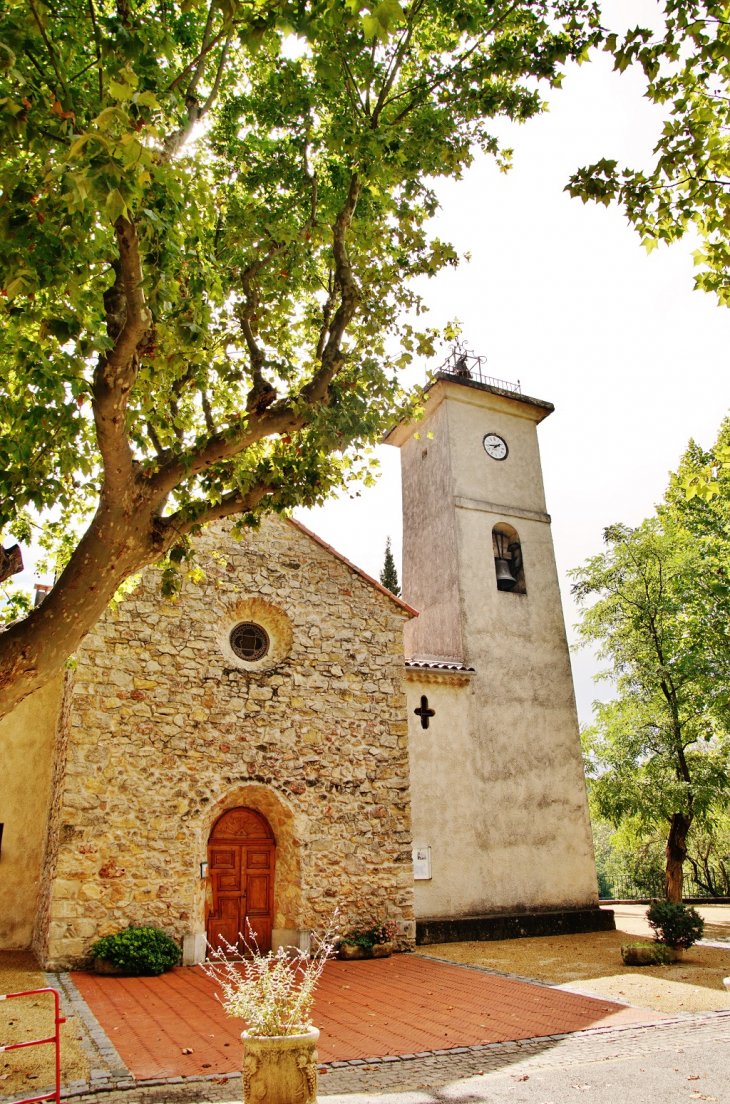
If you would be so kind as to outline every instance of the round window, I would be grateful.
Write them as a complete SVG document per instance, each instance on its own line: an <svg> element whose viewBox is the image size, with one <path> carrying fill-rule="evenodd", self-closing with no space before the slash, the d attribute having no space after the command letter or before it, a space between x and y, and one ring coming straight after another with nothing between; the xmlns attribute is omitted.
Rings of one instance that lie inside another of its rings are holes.
<svg viewBox="0 0 730 1104"><path fill-rule="evenodd" d="M252 622L244 622L235 626L230 634L230 645L233 651L239 658L250 662L260 660L268 653L270 644L269 637L265 630L259 625Z"/></svg>

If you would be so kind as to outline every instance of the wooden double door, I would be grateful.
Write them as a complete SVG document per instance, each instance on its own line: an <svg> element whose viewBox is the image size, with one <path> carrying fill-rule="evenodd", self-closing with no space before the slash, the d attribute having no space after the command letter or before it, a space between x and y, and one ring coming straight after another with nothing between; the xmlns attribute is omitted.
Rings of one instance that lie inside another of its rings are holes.
<svg viewBox="0 0 730 1104"><path fill-rule="evenodd" d="M246 941L251 942L249 924L260 951L267 952L271 949L275 860L275 841L270 827L265 819L253 810L241 807L227 811L214 824L208 844L208 871L212 889L212 900L207 919L207 938L211 947L226 950L226 943L244 954Z"/></svg>

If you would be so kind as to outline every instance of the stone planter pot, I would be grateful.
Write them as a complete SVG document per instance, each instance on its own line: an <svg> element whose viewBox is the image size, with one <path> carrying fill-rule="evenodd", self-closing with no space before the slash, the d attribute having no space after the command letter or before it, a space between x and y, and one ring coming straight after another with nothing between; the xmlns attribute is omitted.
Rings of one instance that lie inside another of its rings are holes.
<svg viewBox="0 0 730 1104"><path fill-rule="evenodd" d="M338 958L345 960L357 960L367 958L371 956L366 949L357 945L344 943L340 945L338 952Z"/></svg>
<svg viewBox="0 0 730 1104"><path fill-rule="evenodd" d="M387 941L386 943L376 944L370 950L357 945L344 943L340 945L338 952L338 958L345 960L354 960L389 957L393 952L393 944Z"/></svg>
<svg viewBox="0 0 730 1104"><path fill-rule="evenodd" d="M94 972L101 975L123 976L127 973L123 967L116 966L104 958L96 957L94 960Z"/></svg>
<svg viewBox="0 0 730 1104"><path fill-rule="evenodd" d="M655 945L648 944L643 946L634 946L622 945L621 949L622 959L625 965L639 966L657 965L655 954ZM677 962L682 960L684 956L684 950L680 948L666 948L669 950L672 962Z"/></svg>
<svg viewBox="0 0 730 1104"><path fill-rule="evenodd" d="M315 1028L306 1028L301 1034L269 1037L254 1035L244 1031L241 1036L243 1044L243 1091L245 1104L315 1104L317 1092L317 1070L318 1056L316 1047L320 1032Z"/></svg>
<svg viewBox="0 0 730 1104"><path fill-rule="evenodd" d="M645 966L655 964L654 949L650 944L645 946L621 946L621 953L624 964L636 966Z"/></svg>

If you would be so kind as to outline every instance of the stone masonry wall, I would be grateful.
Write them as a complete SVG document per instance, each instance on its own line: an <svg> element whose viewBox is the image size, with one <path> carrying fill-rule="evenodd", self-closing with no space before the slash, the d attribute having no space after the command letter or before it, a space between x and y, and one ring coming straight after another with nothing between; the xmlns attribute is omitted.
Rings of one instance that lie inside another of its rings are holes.
<svg viewBox="0 0 730 1104"><path fill-rule="evenodd" d="M211 826L223 810L240 804L257 808L269 819L277 839L274 927L288 932L323 926L338 905L342 924L387 918L397 921L406 946L414 936L406 705L403 684L402 626L409 613L292 523L273 518L235 542L227 522L210 528L195 542L205 580L185 582L177 603L160 599L158 570L146 570L136 590L104 616L80 649L70 694L65 768L58 773L55 822L49 835L43 908L36 939L47 965L83 964L95 938L134 923L160 924L177 939L205 929L206 884L199 876ZM249 619L260 621L271 635L270 656L259 665L237 662L226 641L232 624Z"/></svg>

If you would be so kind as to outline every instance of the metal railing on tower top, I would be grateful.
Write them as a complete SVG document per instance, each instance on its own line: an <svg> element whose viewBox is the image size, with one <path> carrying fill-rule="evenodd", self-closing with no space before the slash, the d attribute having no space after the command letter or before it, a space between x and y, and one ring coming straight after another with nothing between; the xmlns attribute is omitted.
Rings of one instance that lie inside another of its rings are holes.
<svg viewBox="0 0 730 1104"><path fill-rule="evenodd" d="M470 380L503 390L521 394L521 381L512 382L496 378L486 374L484 367L486 363L486 357L480 356L456 344L444 363L437 370L437 374L448 375L460 380Z"/></svg>

